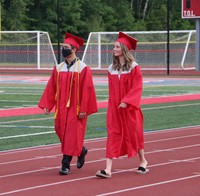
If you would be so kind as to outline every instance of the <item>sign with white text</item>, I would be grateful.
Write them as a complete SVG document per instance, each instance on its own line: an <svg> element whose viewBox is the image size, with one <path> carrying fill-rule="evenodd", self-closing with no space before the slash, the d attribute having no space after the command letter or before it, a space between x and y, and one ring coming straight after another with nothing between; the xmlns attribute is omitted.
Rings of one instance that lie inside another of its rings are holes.
<svg viewBox="0 0 200 196"><path fill-rule="evenodd" d="M185 19L191 19L200 18L200 0L182 0L182 18Z"/></svg>

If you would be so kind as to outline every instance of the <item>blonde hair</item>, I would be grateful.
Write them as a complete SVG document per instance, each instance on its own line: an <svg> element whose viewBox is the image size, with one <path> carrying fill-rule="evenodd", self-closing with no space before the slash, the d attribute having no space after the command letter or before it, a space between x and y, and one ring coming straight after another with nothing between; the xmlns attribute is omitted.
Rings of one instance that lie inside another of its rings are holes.
<svg viewBox="0 0 200 196"><path fill-rule="evenodd" d="M124 57L125 61L125 64L123 65L120 64L119 57L117 57L113 55L113 62L112 69L114 70L118 70L118 72L121 68L123 72L124 71L129 71L131 67L132 62L136 59L134 57L131 53L127 47L127 46L121 43L120 42L120 46L122 49L122 53Z"/></svg>

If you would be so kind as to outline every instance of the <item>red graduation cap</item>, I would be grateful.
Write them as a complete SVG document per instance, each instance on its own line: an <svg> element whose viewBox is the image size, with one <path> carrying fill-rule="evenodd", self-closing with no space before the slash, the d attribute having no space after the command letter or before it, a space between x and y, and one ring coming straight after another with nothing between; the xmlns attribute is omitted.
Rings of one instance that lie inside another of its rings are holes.
<svg viewBox="0 0 200 196"><path fill-rule="evenodd" d="M128 35L123 33L124 32L119 32L118 39L117 38L116 42L119 42L127 46L129 50L133 49L134 51L136 48L137 40L132 37Z"/></svg>
<svg viewBox="0 0 200 196"><path fill-rule="evenodd" d="M80 46L83 46L84 44L84 39L81 38L73 35L69 33L66 33L65 36L64 42L63 43L69 44L73 46L78 50Z"/></svg>

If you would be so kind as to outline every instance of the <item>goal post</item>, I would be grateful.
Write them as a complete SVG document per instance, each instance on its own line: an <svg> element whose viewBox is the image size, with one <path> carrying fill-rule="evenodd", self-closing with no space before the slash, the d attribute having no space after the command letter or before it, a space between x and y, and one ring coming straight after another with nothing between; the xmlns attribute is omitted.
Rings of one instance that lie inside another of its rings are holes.
<svg viewBox="0 0 200 196"><path fill-rule="evenodd" d="M167 59L167 31L133 31L131 32L123 32L131 36L132 36L138 40L136 51L132 53L136 59L136 60L142 69L150 70L154 69L157 70L161 70L166 69ZM88 38L85 49L82 59L85 63L93 69L106 69L112 62L112 52L114 43L118 36L118 32L91 32ZM191 69L195 69L195 38L196 30L181 30L179 31L170 31L170 69L185 69L183 70Z"/></svg>
<svg viewBox="0 0 200 196"><path fill-rule="evenodd" d="M14 69L48 69L53 67L53 65L57 64L57 61L55 55L50 38L48 32L38 31L0 31L0 68L3 67L7 69L11 68Z"/></svg>

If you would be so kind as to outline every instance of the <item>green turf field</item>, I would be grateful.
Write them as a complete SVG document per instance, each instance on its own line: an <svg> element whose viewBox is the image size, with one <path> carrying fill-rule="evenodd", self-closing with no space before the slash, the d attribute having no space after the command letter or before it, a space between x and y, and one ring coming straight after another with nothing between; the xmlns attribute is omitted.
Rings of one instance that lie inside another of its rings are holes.
<svg viewBox="0 0 200 196"><path fill-rule="evenodd" d="M53 124L53 113L47 116L42 114L38 115L30 115L15 117L0 118L0 151L5 150L40 145L44 145L56 143L60 143L54 131ZM200 123L200 100L196 101L192 101L171 103L159 104L142 105L142 109L144 114L144 127L145 131L153 131L181 127L199 125ZM1 109L21 107L33 107L37 105L45 86L40 84L7 84L0 85L0 107ZM165 95L181 95L191 93L200 93L200 86L194 86L172 85L160 86L156 85L148 86L144 85L143 92L143 97L157 97ZM88 124L87 128L86 139L97 138L106 136L106 109L99 109L98 113L91 115L88 119ZM106 85L95 86L98 101L108 99L108 90Z"/></svg>

